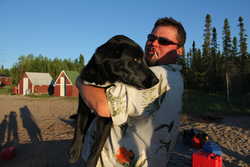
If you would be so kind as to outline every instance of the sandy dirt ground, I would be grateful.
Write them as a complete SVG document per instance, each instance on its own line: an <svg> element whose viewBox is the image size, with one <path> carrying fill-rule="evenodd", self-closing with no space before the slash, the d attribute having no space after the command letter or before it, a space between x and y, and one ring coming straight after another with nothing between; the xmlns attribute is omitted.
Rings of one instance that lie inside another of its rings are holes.
<svg viewBox="0 0 250 167"><path fill-rule="evenodd" d="M180 131L194 129L207 133L209 137L209 141L213 141L217 143L220 147L222 151L223 167L250 167L250 116L237 116L226 116L220 121L215 121L193 117L182 118L181 124ZM179 135L175 150L172 154L173 154L169 163L168 167L192 167L192 161L191 156L193 152L200 151L192 148L183 144L182 139L182 135Z"/></svg>
<svg viewBox="0 0 250 167"><path fill-rule="evenodd" d="M62 97L40 98L35 98L19 96L14 96L0 95L0 148L13 145L16 146L16 157L11 160L0 160L0 167L67 167L71 166L67 162L67 156L66 152L73 137L72 121L68 119L70 115L76 112L77 106L77 98ZM212 140L213 140L220 144L223 150L224 167L250 167L250 117L241 116L233 117L227 116L220 122L212 122L186 117L182 121L181 127L180 131L193 128L201 130L209 134ZM173 154L168 167L191 167L191 156L192 152L197 151L182 144L181 134L177 141L176 150L171 154Z"/></svg>
<svg viewBox="0 0 250 167"><path fill-rule="evenodd" d="M12 160L7 161L5 160L0 160L0 167L61 167L68 166L66 150L68 149L71 140L73 136L73 129L68 118L72 114L76 112L77 106L77 102L76 98L53 97L49 98L35 98L19 96L5 96L1 95L0 98L0 145L12 145L16 146L16 157Z"/></svg>

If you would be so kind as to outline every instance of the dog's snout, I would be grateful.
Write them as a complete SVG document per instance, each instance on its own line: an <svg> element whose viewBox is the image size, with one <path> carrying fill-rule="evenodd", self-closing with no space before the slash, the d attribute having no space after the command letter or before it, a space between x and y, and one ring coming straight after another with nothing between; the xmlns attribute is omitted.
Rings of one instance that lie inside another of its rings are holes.
<svg viewBox="0 0 250 167"><path fill-rule="evenodd" d="M159 81L157 77L153 76L148 78L144 81L144 84L145 88L150 88L157 84Z"/></svg>
<svg viewBox="0 0 250 167"><path fill-rule="evenodd" d="M152 81L152 86L156 85L159 81L160 80L156 77L153 77L151 83Z"/></svg>

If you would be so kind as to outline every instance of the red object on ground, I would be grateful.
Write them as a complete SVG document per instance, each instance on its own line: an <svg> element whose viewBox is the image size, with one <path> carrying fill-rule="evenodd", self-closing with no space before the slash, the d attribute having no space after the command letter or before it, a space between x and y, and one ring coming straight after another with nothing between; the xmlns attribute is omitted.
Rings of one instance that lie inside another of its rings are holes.
<svg viewBox="0 0 250 167"><path fill-rule="evenodd" d="M7 147L3 149L0 153L0 158L4 160L10 160L14 158L16 154L16 148L13 146L9 147Z"/></svg>
<svg viewBox="0 0 250 167"><path fill-rule="evenodd" d="M209 153L201 151L199 151L192 154L192 167L222 167L222 157L217 155L213 153Z"/></svg>
<svg viewBox="0 0 250 167"><path fill-rule="evenodd" d="M197 148L201 148L202 146L202 144L201 139L195 136L192 138L192 147Z"/></svg>

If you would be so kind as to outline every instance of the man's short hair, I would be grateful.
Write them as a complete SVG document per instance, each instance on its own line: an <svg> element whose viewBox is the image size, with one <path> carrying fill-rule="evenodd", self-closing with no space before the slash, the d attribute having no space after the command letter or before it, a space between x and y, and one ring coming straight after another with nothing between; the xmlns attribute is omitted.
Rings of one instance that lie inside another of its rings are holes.
<svg viewBox="0 0 250 167"><path fill-rule="evenodd" d="M172 26L177 29L177 40L179 41L179 45L182 46L184 46L186 39L186 33L184 28L181 23L170 17L162 17L164 18L160 18L155 22L153 30L154 31L156 27L161 26Z"/></svg>

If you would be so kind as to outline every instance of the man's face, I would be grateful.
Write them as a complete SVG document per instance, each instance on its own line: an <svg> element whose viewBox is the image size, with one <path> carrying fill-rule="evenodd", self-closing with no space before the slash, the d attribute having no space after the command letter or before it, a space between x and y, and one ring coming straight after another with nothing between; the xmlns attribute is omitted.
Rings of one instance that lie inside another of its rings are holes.
<svg viewBox="0 0 250 167"><path fill-rule="evenodd" d="M174 59L166 54L168 54L177 51L178 47L177 32L176 28L175 28L171 26L157 26L152 32L153 37L158 37L164 38L172 42L174 42L173 43L166 45L160 43L158 38L158 40L151 39L148 39L146 43L145 50L146 55L145 58L149 65L154 65L158 63L163 64L174 64L172 59ZM176 60L176 55L175 58Z"/></svg>

